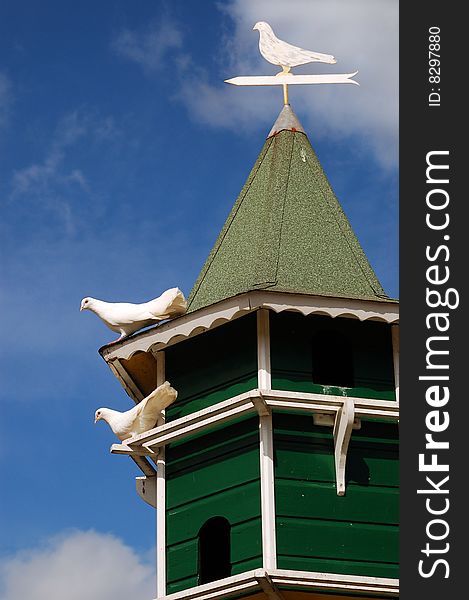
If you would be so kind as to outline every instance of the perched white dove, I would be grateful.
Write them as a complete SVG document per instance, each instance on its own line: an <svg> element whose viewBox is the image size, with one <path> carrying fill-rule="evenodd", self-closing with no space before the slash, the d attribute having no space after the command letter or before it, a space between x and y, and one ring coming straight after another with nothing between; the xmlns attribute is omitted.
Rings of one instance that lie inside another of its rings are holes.
<svg viewBox="0 0 469 600"><path fill-rule="evenodd" d="M184 314L187 308L187 303L182 292L176 287L165 291L157 298L141 304L123 303L111 303L89 297L85 297L81 302L80 311L90 310L96 314L111 330L121 334L116 342L140 329L169 318Z"/></svg>
<svg viewBox="0 0 469 600"><path fill-rule="evenodd" d="M171 387L169 382L165 381L138 404L126 412L122 412L107 408L99 408L95 413L95 423L101 419L107 422L116 436L122 441L135 435L149 430L156 426L158 417L162 411L175 401L177 397L177 391Z"/></svg>
<svg viewBox="0 0 469 600"><path fill-rule="evenodd" d="M334 56L306 50L283 41L277 38L269 24L265 22L261 21L254 25L253 30L258 30L260 34L259 41L259 49L262 56L269 62L275 65L282 67L282 74L288 73L292 67L298 66L312 62L321 62L330 64L334 64L337 62Z"/></svg>

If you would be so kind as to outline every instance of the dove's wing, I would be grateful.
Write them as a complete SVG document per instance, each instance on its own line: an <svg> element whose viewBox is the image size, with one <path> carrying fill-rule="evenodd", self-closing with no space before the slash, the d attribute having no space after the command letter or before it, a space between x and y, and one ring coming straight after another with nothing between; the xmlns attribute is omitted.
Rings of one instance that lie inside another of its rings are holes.
<svg viewBox="0 0 469 600"><path fill-rule="evenodd" d="M162 411L175 401L177 397L177 391L166 381L152 392L135 407L136 413L134 428L135 433L142 433L149 430L155 426L159 415Z"/></svg>
<svg viewBox="0 0 469 600"><path fill-rule="evenodd" d="M132 436L134 430L137 414L137 405L128 411L122 412L106 408L101 409L103 414L103 418L109 425L114 434L122 441Z"/></svg>
<svg viewBox="0 0 469 600"><path fill-rule="evenodd" d="M259 48L263 57L271 63L283 66L293 67L312 62L323 62L333 64L336 62L335 58L331 55L316 52L304 49L279 39L272 32L266 31L261 31L259 41Z"/></svg>
<svg viewBox="0 0 469 600"><path fill-rule="evenodd" d="M324 62L331 62L331 60L335 60L333 56L312 51L296 46L282 40L278 40L280 47L280 51L287 63L287 65L291 64L295 66L302 64L298 61L311 62L315 61Z"/></svg>
<svg viewBox="0 0 469 600"><path fill-rule="evenodd" d="M146 304L118 303L102 303L106 305L101 308L100 315L109 323L115 326L130 325L137 322L153 318L153 316L148 312Z"/></svg>

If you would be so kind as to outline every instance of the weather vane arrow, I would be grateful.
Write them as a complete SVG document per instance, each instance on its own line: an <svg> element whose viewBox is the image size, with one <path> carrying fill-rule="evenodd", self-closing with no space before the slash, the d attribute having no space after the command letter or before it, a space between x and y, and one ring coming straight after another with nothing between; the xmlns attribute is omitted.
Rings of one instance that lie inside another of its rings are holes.
<svg viewBox="0 0 469 600"><path fill-rule="evenodd" d="M284 105L288 104L288 85L309 84L339 84L346 83L360 85L357 81L352 79L358 72L342 74L293 75L290 71L294 67L313 62L320 62L334 65L337 61L334 56L306 50L288 43L277 38L269 24L265 22L259 22L254 25L253 30L258 30L260 35L259 40L259 49L262 56L269 62L282 68L280 72L273 76L241 76L225 80L225 83L247 86L272 85L282 85L284 94Z"/></svg>

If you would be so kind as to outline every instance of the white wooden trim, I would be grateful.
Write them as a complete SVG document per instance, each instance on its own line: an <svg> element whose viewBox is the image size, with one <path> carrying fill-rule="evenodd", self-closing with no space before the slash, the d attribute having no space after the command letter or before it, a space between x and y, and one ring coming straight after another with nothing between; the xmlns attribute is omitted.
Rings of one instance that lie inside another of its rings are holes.
<svg viewBox="0 0 469 600"><path fill-rule="evenodd" d="M348 447L352 431L355 413L353 400L349 399L345 399L343 406L337 413L333 432L334 442L335 467L336 479L336 485L337 495L341 496L345 495L345 471Z"/></svg>
<svg viewBox="0 0 469 600"><path fill-rule="evenodd" d="M156 485L156 502L157 506L156 515L156 535L157 587L157 598L166 595L166 498L165 465L165 448L161 446L157 460ZM157 363L157 386L161 385L165 380L165 355L163 351L159 351L155 356ZM162 427L165 423L165 411L162 412L158 420L157 426Z"/></svg>
<svg viewBox="0 0 469 600"><path fill-rule="evenodd" d="M163 597L159 597L155 600L219 600L256 590L260 587L254 571L250 571L244 573L219 580L177 592Z"/></svg>
<svg viewBox="0 0 469 600"><path fill-rule="evenodd" d="M329 573L284 570L276 569L269 570L257 569L174 593L167 596L160 597L156 600L213 600L262 591L261 581L289 590L300 587L312 590L349 594L371 595L378 594L390 597L399 597L399 579L348 575Z"/></svg>
<svg viewBox="0 0 469 600"><path fill-rule="evenodd" d="M264 569L276 568L276 545L274 468L272 416L268 410L268 414L263 414L259 410L259 431L260 443L259 447L260 459L261 504L262 542L263 564ZM262 308L257 311L257 349L258 371L258 389L263 390L271 390L270 337L269 310ZM268 408L262 395L263 404L265 413Z"/></svg>
<svg viewBox="0 0 469 600"><path fill-rule="evenodd" d="M252 308L269 308L277 313L286 310L299 312L305 316L315 313L319 313L333 317L357 318L361 321L368 320L374 320L392 323L398 321L399 315L399 306L397 302L367 300L297 294L261 290L250 293Z"/></svg>
<svg viewBox="0 0 469 600"><path fill-rule="evenodd" d="M259 573L256 577L262 590L270 600L285 600L283 595L272 580L268 572L266 570L263 575Z"/></svg>
<svg viewBox="0 0 469 600"><path fill-rule="evenodd" d="M146 457L157 458L159 454L159 450L158 448L154 451L150 449L143 446L131 447L127 445L125 441L119 444L118 443L112 444L110 450L111 454L117 454L130 455L136 458L142 457ZM150 465L153 470L152 474L145 471L143 472L150 476L156 474L156 470Z"/></svg>
<svg viewBox="0 0 469 600"><path fill-rule="evenodd" d="M392 336L393 358L394 370L395 388L396 400L399 404L399 358L400 352L399 353L400 340L400 332L399 325L392 325L391 330Z"/></svg>
<svg viewBox="0 0 469 600"><path fill-rule="evenodd" d="M260 454L261 503L262 542L263 564L264 569L275 569L277 565L275 511L274 457L272 415L259 416Z"/></svg>
<svg viewBox="0 0 469 600"><path fill-rule="evenodd" d="M260 407L266 406L280 410L294 410L303 411L308 414L319 413L335 415L341 409L346 401L351 401L355 405L355 417L366 417L390 420L399 420L399 408L396 402L360 398L275 390L267 391L254 389L163 425L154 428L144 433L128 439L123 444L114 444L111 448L112 453L148 456L152 457L155 449L173 441L177 440L230 420L256 411L255 402L256 398L262 400ZM259 408L259 412L263 415L265 411Z"/></svg>
<svg viewBox="0 0 469 600"><path fill-rule="evenodd" d="M320 405L324 407L323 412L332 412L342 406L345 398L352 399L355 405L357 416L375 416L375 412L386 411L393 415L398 413L398 407L395 401L380 400L347 396L341 396L304 392L299 392L283 390L269 390L271 391L261 393L269 406L276 406L280 408L289 408L285 405L290 404L293 409L303 409L307 410L309 405Z"/></svg>
<svg viewBox="0 0 469 600"><path fill-rule="evenodd" d="M321 589L339 592L349 592L379 594L378 593L396 597L399 593L399 579L328 573L301 571L279 570L269 572L272 580L275 584L287 587L294 586L298 586L321 590Z"/></svg>
<svg viewBox="0 0 469 600"><path fill-rule="evenodd" d="M156 472L155 475L150 477L142 476L136 477L136 489L137 493L142 500L154 508L157 506L156 501Z"/></svg>
<svg viewBox="0 0 469 600"><path fill-rule="evenodd" d="M258 388L262 390L271 390L271 374L270 351L270 335L269 312L267 309L262 308L257 311L257 349L258 371Z"/></svg>
<svg viewBox="0 0 469 600"><path fill-rule="evenodd" d="M269 407L281 410L289 410L302 411L314 414L319 413L329 414L335 416L338 409L342 406L343 402L339 405L332 402L328 405L320 402L316 403L308 401L302 402L290 398L278 399L269 399L265 400ZM389 420L399 420L399 411L398 407L391 407L387 409L383 409L371 407L365 407L363 408L355 406L355 413L357 418L361 417L365 417ZM357 425L357 429L361 428Z"/></svg>
<svg viewBox="0 0 469 600"><path fill-rule="evenodd" d="M230 410L227 410L206 418L200 422L195 422L183 428L161 435L150 441L143 444L143 447L153 450L154 448L163 446L167 444L200 432L211 427L220 425L225 422L241 417L255 410L253 402L248 403Z"/></svg>
<svg viewBox="0 0 469 600"><path fill-rule="evenodd" d="M130 454L130 456L137 466L142 472L145 476L152 477L156 475L156 472L154 468L146 459L143 452L132 453L126 452L117 452L123 454ZM111 453L114 453L112 448L118 444L111 446Z"/></svg>
<svg viewBox="0 0 469 600"><path fill-rule="evenodd" d="M154 445L163 445L170 441L174 441L180 437L180 431L184 434L197 431L213 424L217 424L216 418L219 414L221 419L225 420L225 414L233 410L233 415L237 416L236 408L240 408L254 410L253 398L260 396L257 389L256 389L249 392L245 392L239 395L167 423L125 440L125 444L131 447L137 447L144 443L154 440L160 441L162 437L164 443Z"/></svg>
<svg viewBox="0 0 469 600"><path fill-rule="evenodd" d="M137 352L142 351L146 352L152 347L158 350L192 336L197 335L255 310L262 309L270 309L276 312L295 311L305 315L318 314L336 317L356 318L361 321L372 320L388 323L399 322L399 307L397 303L389 301L367 300L296 294L258 290L239 295L176 318L136 334L120 342L101 348L100 353L108 363L117 359L127 359Z"/></svg>
<svg viewBox="0 0 469 600"><path fill-rule="evenodd" d="M172 320L143 331L121 342L100 349L100 353L107 362L123 358L127 359L139 351L159 350L169 345L218 326L253 311L248 294L243 294L197 311L183 315Z"/></svg>
<svg viewBox="0 0 469 600"><path fill-rule="evenodd" d="M163 519L165 502L164 485L164 446L169 443L178 440L239 417L257 412L259 417L261 493L263 558L263 563L274 569L276 557L275 518L275 505L272 421L271 409L300 411L310 415L319 414L330 414L334 419L334 448L337 494L345 495L345 470L348 447L355 418L368 417L386 420L399 421L399 408L396 402L338 396L332 396L274 390L268 391L255 389L166 424L160 425L149 431L111 446L111 453L129 455L147 476L155 475L145 457L151 458L157 465L157 515L157 519ZM164 523L158 526L158 531L164 530Z"/></svg>
<svg viewBox="0 0 469 600"><path fill-rule="evenodd" d="M271 414L271 412L270 408L267 404L263 395L259 390L259 396L257 397L251 397L254 406L257 411L259 416L266 416Z"/></svg>

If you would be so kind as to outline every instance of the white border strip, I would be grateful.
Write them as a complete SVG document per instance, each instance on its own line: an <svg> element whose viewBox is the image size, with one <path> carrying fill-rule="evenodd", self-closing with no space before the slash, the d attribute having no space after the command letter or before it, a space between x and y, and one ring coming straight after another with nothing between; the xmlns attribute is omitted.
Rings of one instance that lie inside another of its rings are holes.
<svg viewBox="0 0 469 600"><path fill-rule="evenodd" d="M268 409L267 414L259 415L259 434L260 442L259 446L260 464L261 504L262 538L263 566L266 569L275 569L277 564L275 510L274 458L272 414ZM270 338L269 311L261 308L257 313L257 349L258 371L258 385L260 389L267 390L271 389Z"/></svg>
<svg viewBox="0 0 469 600"><path fill-rule="evenodd" d="M261 592L263 579L267 584L272 583L287 590L300 587L319 591L331 591L348 594L352 593L361 595L378 594L390 597L397 597L399 593L399 580L397 579L314 572L281 570L275 569L269 570L260 569L250 571L214 582L191 588L165 596L160 596L156 600L211 600L230 597L236 595L246 594L250 592Z"/></svg>
<svg viewBox="0 0 469 600"><path fill-rule="evenodd" d="M400 352L399 348L400 342L400 330L399 325L396 324L391 327L392 338L393 356L395 387L396 400L399 404L399 358Z"/></svg>
<svg viewBox="0 0 469 600"><path fill-rule="evenodd" d="M249 413L259 411L261 415L265 415L264 407L276 408L282 410L297 410L309 413L335 414L342 409L345 401L352 401L355 407L355 416L394 420L399 420L399 408L395 401L383 401L360 398L274 390L264 390L255 389L168 423L154 428L146 432L125 440L125 443L112 445L111 452L123 454L150 455L154 454L155 449L176 440ZM255 402L259 398L262 402Z"/></svg>
<svg viewBox="0 0 469 600"><path fill-rule="evenodd" d="M261 291L254 291L239 295L177 318L137 334L124 341L102 348L100 352L107 363L118 359L128 359L137 352L145 352L152 348L158 350L192 336L197 335L260 308L270 309L276 312L295 311L306 316L315 313L335 317L357 318L361 321L372 320L395 324L399 318L399 307L397 302L365 300Z"/></svg>
<svg viewBox="0 0 469 600"><path fill-rule="evenodd" d="M259 447L260 457L261 503L262 537L263 565L264 569L275 569L277 565L275 503L274 460L272 414L259 417L259 423L260 443Z"/></svg>
<svg viewBox="0 0 469 600"><path fill-rule="evenodd" d="M264 390L271 390L271 372L270 349L270 330L269 311L265 309L260 309L257 313L257 349L258 371L258 388Z"/></svg>
<svg viewBox="0 0 469 600"><path fill-rule="evenodd" d="M165 449L163 445L159 451L157 460L156 485L156 547L157 597L166 595L166 492L165 469ZM157 367L157 386L161 385L165 380L165 355L163 351L156 353ZM165 421L165 415L163 410L158 420L158 426L163 428Z"/></svg>

